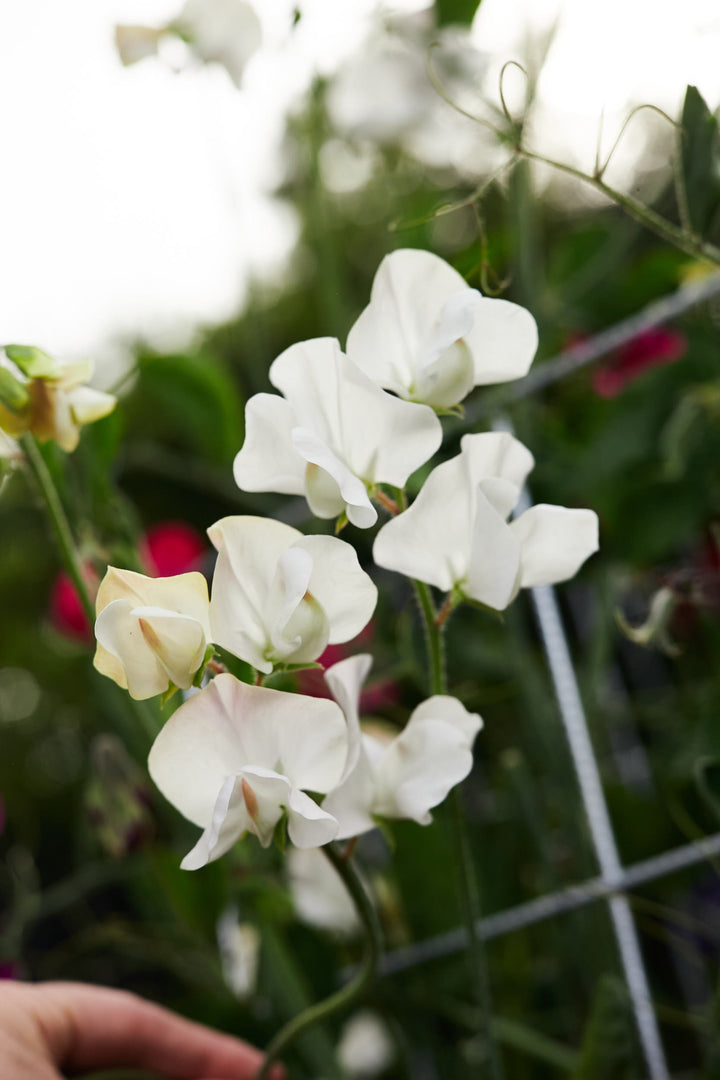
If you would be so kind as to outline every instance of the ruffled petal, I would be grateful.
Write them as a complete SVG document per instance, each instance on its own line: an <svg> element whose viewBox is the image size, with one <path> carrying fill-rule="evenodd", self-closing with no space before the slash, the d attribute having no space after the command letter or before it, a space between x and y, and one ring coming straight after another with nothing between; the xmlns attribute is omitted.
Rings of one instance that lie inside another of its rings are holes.
<svg viewBox="0 0 720 1080"><path fill-rule="evenodd" d="M345 510L349 520L359 528L370 528L377 519L377 513L369 499L365 485L321 439L308 428L293 428L292 443L298 454L308 465L306 472L306 493L311 510L322 518L335 517L339 511ZM327 475L333 483L329 484L323 474ZM315 469L322 475L316 475Z"/></svg>
<svg viewBox="0 0 720 1080"><path fill-rule="evenodd" d="M243 795L240 777L232 776L224 780L218 793L212 812L211 820L192 849L181 862L181 868L187 870L197 870L225 854L248 829L250 822Z"/></svg>
<svg viewBox="0 0 720 1080"><path fill-rule="evenodd" d="M524 308L507 300L483 297L477 309L473 327L465 339L473 355L476 385L484 385L504 382L519 378L527 374L536 352L538 344L538 332L534 317Z"/></svg>
<svg viewBox="0 0 720 1080"><path fill-rule="evenodd" d="M461 586L468 597L497 610L503 610L514 596L520 563L520 544L501 514L496 509L483 491L483 484L478 484L475 502L475 518L473 527L471 553L466 581Z"/></svg>
<svg viewBox="0 0 720 1080"><path fill-rule="evenodd" d="M469 481L473 488L481 481L490 478L502 479L513 485L518 489L522 488L528 475L534 466L534 458L528 449L518 440L507 432L487 432L476 434L467 434L461 438L461 452L469 474Z"/></svg>
<svg viewBox="0 0 720 1080"><path fill-rule="evenodd" d="M598 550L598 519L596 514L588 509L570 509L560 506L538 504L525 512L512 522L510 527L520 546L520 586L525 587L547 585L565 581L573 577L588 557Z"/></svg>
<svg viewBox="0 0 720 1080"><path fill-rule="evenodd" d="M241 490L252 492L271 491L286 494L302 494L305 489L305 465L292 446L291 431L297 422L292 409L288 402L274 394L256 394L246 404L245 425L246 434L243 446L235 458L233 468L235 482Z"/></svg>
<svg viewBox="0 0 720 1080"><path fill-rule="evenodd" d="M375 609L377 598L377 589L369 575L361 567L353 546L338 538L329 536L306 536L295 542L295 547L303 550L311 556L313 568L308 587L310 592L323 608L329 623L329 642L333 644L347 641L355 637L368 623Z"/></svg>

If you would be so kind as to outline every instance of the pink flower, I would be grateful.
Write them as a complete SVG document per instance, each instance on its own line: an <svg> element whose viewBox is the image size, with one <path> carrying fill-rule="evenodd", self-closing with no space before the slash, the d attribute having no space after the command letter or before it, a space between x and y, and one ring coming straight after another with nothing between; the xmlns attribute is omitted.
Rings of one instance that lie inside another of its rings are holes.
<svg viewBox="0 0 720 1080"><path fill-rule="evenodd" d="M593 373L592 384L596 393L603 398L615 398L633 381L652 368L677 361L687 352L687 342L685 336L674 328L659 326L644 331L616 351L608 362Z"/></svg>
<svg viewBox="0 0 720 1080"><path fill-rule="evenodd" d="M203 539L191 526L179 521L168 521L151 526L144 534L138 546L141 562L151 575L164 577L183 573L196 568L206 549ZM51 623L64 637L89 645L94 642L93 632L83 609L77 592L69 576L63 571L56 578L50 592L49 615ZM91 565L87 562L82 569L91 597L95 596L98 586L98 577Z"/></svg>

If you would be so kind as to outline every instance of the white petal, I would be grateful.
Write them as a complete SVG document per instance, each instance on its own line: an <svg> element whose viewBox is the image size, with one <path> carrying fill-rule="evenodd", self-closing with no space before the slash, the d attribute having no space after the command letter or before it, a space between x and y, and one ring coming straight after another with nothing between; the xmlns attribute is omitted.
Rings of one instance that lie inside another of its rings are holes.
<svg viewBox="0 0 720 1080"><path fill-rule="evenodd" d="M372 665L372 657L368 654L358 654L335 664L325 671L324 678L334 698L342 710L348 726L348 747L347 756L340 783L341 785L355 767L360 753L361 735L359 716L359 703L362 686Z"/></svg>
<svg viewBox="0 0 720 1080"><path fill-rule="evenodd" d="M440 803L454 786L467 776L472 767L472 718L468 716L467 721L458 723L458 712L436 697L430 701L420 713L414 712L405 728L386 750L376 769L376 791L375 812L383 816L409 818L423 824L428 821L429 811ZM479 717L476 724L479 731Z"/></svg>
<svg viewBox="0 0 720 1080"><path fill-rule="evenodd" d="M538 334L536 323L530 312L520 306L505 300L483 297L478 308L473 328L465 338L474 358L476 385L500 383L522 377L527 373L537 350Z"/></svg>
<svg viewBox="0 0 720 1080"><path fill-rule="evenodd" d="M268 848L272 842L275 828L291 801L292 795L292 786L286 776L280 774L274 770L256 766L250 766L243 770L238 779L248 817L247 830L257 837L263 847Z"/></svg>
<svg viewBox="0 0 720 1080"><path fill-rule="evenodd" d="M338 785L324 800L323 806L339 823L338 839L343 839L361 834L375 827L372 812L374 797L374 780L369 760L363 747L364 741L361 733L358 710L361 688L373 662L369 654L357 654L334 665L325 671L325 679L335 699L343 710L348 726L348 748L345 766Z"/></svg>
<svg viewBox="0 0 720 1080"><path fill-rule="evenodd" d="M365 485L320 438L308 428L293 428L292 437L293 446L303 460L329 476L336 486L349 520L359 528L370 528L377 519L377 512L370 502ZM334 516L338 505L333 488L320 478L320 482L316 484L314 474L306 472L306 489L309 504L314 513L322 517Z"/></svg>
<svg viewBox="0 0 720 1080"><path fill-rule="evenodd" d="M383 258L373 281L370 304L360 316L348 335L347 354L379 385L407 397L423 358L432 339L445 301L462 290L470 291L461 275L440 258L426 251L407 249L400 249Z"/></svg>
<svg viewBox="0 0 720 1080"><path fill-rule="evenodd" d="M513 597L520 566L520 544L508 525L482 491L483 485L479 483L476 495L476 506L472 540L471 555L466 582L462 587L468 597L498 610L503 610Z"/></svg>
<svg viewBox="0 0 720 1080"><path fill-rule="evenodd" d="M461 438L461 451L469 473L470 483L474 486L488 478L496 478L505 480L520 490L534 465L534 458L528 449L513 436L505 432L489 432L477 434L467 434Z"/></svg>
<svg viewBox="0 0 720 1080"><path fill-rule="evenodd" d="M250 822L242 792L240 777L230 776L223 781L213 808L211 820L192 849L181 862L181 869L196 870L226 853L248 828Z"/></svg>
<svg viewBox="0 0 720 1080"><path fill-rule="evenodd" d="M598 517L593 511L586 509L570 509L560 506L538 504L519 516L510 526L521 546L520 586L529 587L558 583L573 577L585 560L598 549Z"/></svg>
<svg viewBox="0 0 720 1080"><path fill-rule="evenodd" d="M312 558L313 568L309 584L309 591L321 605L329 621L329 642L333 644L347 641L355 637L369 622L377 603L377 589L369 576L360 566L356 552L352 546L339 538L328 536L307 536L297 541L295 547L308 552Z"/></svg>
<svg viewBox="0 0 720 1080"><path fill-rule="evenodd" d="M473 388L474 373L471 354L465 342L457 341L444 351L440 357L431 364L424 368L416 380L410 395L413 401L426 403L436 409L450 408L460 403Z"/></svg>
<svg viewBox="0 0 720 1080"><path fill-rule="evenodd" d="M99 587L96 602L98 615L112 600L124 599L130 602L132 607L151 606L190 616L202 625L208 639L210 639L209 627L207 583L203 575L197 572L192 572L166 577L152 578L135 572L110 566Z"/></svg>
<svg viewBox="0 0 720 1080"><path fill-rule="evenodd" d="M341 353L338 343L332 339L317 339L291 347L273 363L270 374L271 380L291 403L297 417L297 425L307 429L353 474L365 485L381 482L403 487L408 476L430 458L440 445L442 432L439 420L430 408L403 401L383 392L358 366Z"/></svg>
<svg viewBox="0 0 720 1080"><path fill-rule="evenodd" d="M258 766L285 775L293 786L316 792L326 792L336 785L343 771L347 754L347 732L344 717L335 702L243 684L227 673L215 677L208 687L192 697L173 714L159 734L150 752L149 767L152 778L168 800L190 820L204 828L210 823L217 792L228 775L239 775L245 768Z"/></svg>
<svg viewBox="0 0 720 1080"><path fill-rule="evenodd" d="M292 447L291 430L297 423L291 406L275 394L257 394L250 398L246 405L245 424L246 433L244 445L234 460L233 472L236 484L243 490L251 492L271 491L286 494L302 494L305 489L305 465Z"/></svg>
<svg viewBox="0 0 720 1080"><path fill-rule="evenodd" d="M470 562L474 495L461 454L436 467L430 474L411 507L384 525L377 535L373 549L373 558L377 565L402 573L447 591L466 578Z"/></svg>
<svg viewBox="0 0 720 1080"><path fill-rule="evenodd" d="M224 517L208 529L208 536L219 553L214 573L210 609L212 640L265 673L270 673L273 665L266 655L271 639L270 622L274 614L268 610L270 597L275 587L279 561L287 549L303 535L283 522L248 515Z"/></svg>
<svg viewBox="0 0 720 1080"><path fill-rule="evenodd" d="M270 624L274 660L294 663L309 662L321 655L328 643L329 623L322 606L308 591L313 570L313 561L310 554L296 544L283 553L279 561L275 582L268 601L268 616Z"/></svg>
<svg viewBox="0 0 720 1080"><path fill-rule="evenodd" d="M458 699L448 695L434 695L417 706L410 717L417 722L431 719L440 720L456 727L463 735L470 748L476 736L483 726L483 722L478 714L470 713Z"/></svg>
<svg viewBox="0 0 720 1080"><path fill-rule="evenodd" d="M291 841L297 848L313 848L322 846L336 838L338 834L338 822L324 808L319 806L308 796L296 788L292 788L289 793L288 810L288 834Z"/></svg>
<svg viewBox="0 0 720 1080"><path fill-rule="evenodd" d="M340 876L326 857L319 849L300 849L294 848L288 851L286 862L291 894L298 918L305 923L345 935L353 934L359 930L361 925L353 902Z"/></svg>

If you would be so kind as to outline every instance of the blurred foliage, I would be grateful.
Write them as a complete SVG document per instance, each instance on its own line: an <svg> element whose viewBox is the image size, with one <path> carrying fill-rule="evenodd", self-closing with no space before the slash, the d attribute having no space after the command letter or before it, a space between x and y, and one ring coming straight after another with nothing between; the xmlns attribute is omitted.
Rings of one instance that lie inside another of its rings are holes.
<svg viewBox="0 0 720 1080"><path fill-rule="evenodd" d="M59 625L48 600L60 566L29 478L19 471L0 498L0 691L2 835L0 960L30 979L75 978L126 986L263 1045L283 1020L334 988L340 971L358 959L360 947L303 927L294 918L280 859L250 841L196 875L178 870L196 832L155 794L139 796L137 776L163 717L155 703L136 703L92 670L90 647ZM377 263L394 246L424 246L444 256L477 287L483 234L492 271L511 282L505 295L530 307L541 329L538 364L677 288L693 266L612 206L588 207L537 193L532 169L521 165L508 182L446 215L437 209L470 197L477 181L445 166L425 166L395 146L373 148L373 168L363 185L339 193L325 182L321 153L332 132L321 83L288 128L288 171L280 195L296 208L303 226L299 246L280 284L254 286L244 312L230 324L207 331L182 354L161 355L142 343L118 412L83 431L80 449L70 457L43 449L84 556L100 575L108 562L137 567L141 534L155 522L180 519L202 530L225 513L273 513L310 528L304 503L240 493L232 483L231 460L243 441L243 401L268 387L267 371L274 357L297 340L346 332L366 303ZM718 422L718 304L709 302L676 320L687 350L678 362L649 367L612 398L599 397L587 368L505 408L538 462L530 481L535 501L595 508L601 519L602 551L561 594L583 692L623 860L642 859L719 829L720 568L708 540L720 517L720 426ZM475 770L464 788L484 909L492 913L597 874L569 754L530 607L522 598L502 618L462 608L449 622L448 659L451 690L485 718ZM508 1078L639 1078L642 1074L637 1040L607 911L598 903L488 943L497 1035ZM660 880L638 893L643 945L671 1066L678 1076L718 1076L717 1004L720 891L716 865L707 863ZM390 1026L399 1053L387 1077L449 1078L481 1075L486 1052L475 1036L466 966L450 955L379 981L369 998ZM389 840L373 834L359 843L359 857L375 885L389 946L406 945L456 927L460 915L447 816L442 809L428 828L400 823ZM375 676L393 680L399 701L384 708L384 719L399 725L426 693L422 643L411 596L401 580L380 572L381 601L372 642ZM693 227L712 236L720 200L717 120L691 88L683 110L682 168ZM215 936L216 921L231 899L262 934L258 992L240 1005L223 982ZM654 590L702 580L701 601L678 603L671 632L681 652L675 660L624 640L612 615L619 606L634 624L644 620ZM308 1034L289 1060L294 1078L336 1077L337 1022ZM480 389L454 434L487 427L501 395ZM478 5L470 0L437 0L438 24L469 22ZM100 773L93 745L118 736L129 756ZM349 526L345 533L368 563L370 538ZM98 785L113 782L106 818L97 817ZM658 201L674 207L674 184L668 175Z"/></svg>

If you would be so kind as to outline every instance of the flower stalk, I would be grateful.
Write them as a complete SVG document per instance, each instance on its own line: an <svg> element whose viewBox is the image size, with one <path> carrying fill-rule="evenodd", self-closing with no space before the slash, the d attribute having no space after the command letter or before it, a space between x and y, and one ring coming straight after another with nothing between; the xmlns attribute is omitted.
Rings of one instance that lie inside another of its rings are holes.
<svg viewBox="0 0 720 1080"><path fill-rule="evenodd" d="M264 1061L255 1080L269 1080L272 1066L294 1041L312 1027L354 1003L364 992L376 975L382 947L381 933L376 911L351 858L342 854L335 845L329 844L320 848L340 876L355 904L366 934L366 950L364 958L354 979L324 1000L311 1006L288 1022L277 1034L267 1047Z"/></svg>
<svg viewBox="0 0 720 1080"><path fill-rule="evenodd" d="M85 614L91 626L95 621L95 608L90 596L82 573L72 532L58 493L49 471L35 439L31 433L25 433L20 440L28 465L43 501L55 535L64 567L72 581L79 597Z"/></svg>
<svg viewBox="0 0 720 1080"><path fill-rule="evenodd" d="M468 940L468 952L477 1002L480 1012L479 1031L483 1038L488 1052L489 1075L495 1080L502 1080L503 1074L499 1053L492 1029L492 1001L484 946L477 929L481 914L479 892L472 858L464 806L460 786L455 786L450 793L449 799L451 826L455 848L464 921ZM423 619L429 669L429 690L432 695L447 694L447 675L445 663L445 647L444 630L449 611L441 618L447 606L447 601L437 613L429 586L415 579L413 584Z"/></svg>

